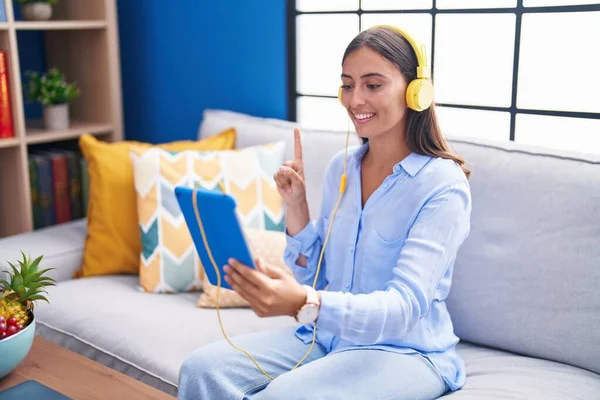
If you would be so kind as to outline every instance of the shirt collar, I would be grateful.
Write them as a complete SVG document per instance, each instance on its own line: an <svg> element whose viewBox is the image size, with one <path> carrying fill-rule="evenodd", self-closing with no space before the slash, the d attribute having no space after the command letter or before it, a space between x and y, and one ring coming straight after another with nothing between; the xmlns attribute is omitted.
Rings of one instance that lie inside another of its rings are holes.
<svg viewBox="0 0 600 400"><path fill-rule="evenodd" d="M427 155L417 154L419 153L412 152L400 162L394 166L394 175L398 174L402 168L412 177L415 177L426 164L430 161L432 157ZM368 142L366 142L358 147L358 148L352 155L353 162L360 163L364 155L368 149Z"/></svg>
<svg viewBox="0 0 600 400"><path fill-rule="evenodd" d="M411 177L415 177L426 164L430 161L432 157L427 155L420 154L413 152L410 154L394 167L394 173L398 173L398 166L401 166Z"/></svg>
<svg viewBox="0 0 600 400"><path fill-rule="evenodd" d="M352 160L355 164L359 164L368 149L368 142L367 142L358 146L358 148L353 152L352 156Z"/></svg>

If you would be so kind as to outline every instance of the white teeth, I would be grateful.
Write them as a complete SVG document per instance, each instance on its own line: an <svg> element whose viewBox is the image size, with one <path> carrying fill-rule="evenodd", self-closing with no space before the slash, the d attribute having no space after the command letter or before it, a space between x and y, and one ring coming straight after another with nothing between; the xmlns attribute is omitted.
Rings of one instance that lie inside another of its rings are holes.
<svg viewBox="0 0 600 400"><path fill-rule="evenodd" d="M359 120L367 119L372 117L376 114L373 113L369 113L371 114L355 114L355 118Z"/></svg>

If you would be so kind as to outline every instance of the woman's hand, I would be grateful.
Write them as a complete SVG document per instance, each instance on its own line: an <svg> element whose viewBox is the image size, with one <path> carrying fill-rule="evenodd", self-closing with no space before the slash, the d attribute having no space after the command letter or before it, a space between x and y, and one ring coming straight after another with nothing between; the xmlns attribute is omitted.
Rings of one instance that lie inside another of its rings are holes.
<svg viewBox="0 0 600 400"><path fill-rule="evenodd" d="M274 175L274 179L276 183L279 192L283 200L288 207L294 207L306 203L306 197L303 160L302 155L302 146L300 132L299 128L294 128L294 160L286 161Z"/></svg>
<svg viewBox="0 0 600 400"><path fill-rule="evenodd" d="M224 280L246 301L259 317L268 317L285 315L294 317L306 301L306 291L293 277L281 269L262 262L259 258L255 262L257 270L230 258L228 265L224 267L225 275Z"/></svg>

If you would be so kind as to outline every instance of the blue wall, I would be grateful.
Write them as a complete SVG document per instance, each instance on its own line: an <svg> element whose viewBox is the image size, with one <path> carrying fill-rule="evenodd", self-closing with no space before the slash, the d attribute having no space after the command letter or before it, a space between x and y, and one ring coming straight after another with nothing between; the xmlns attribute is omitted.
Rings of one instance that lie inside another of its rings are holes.
<svg viewBox="0 0 600 400"><path fill-rule="evenodd" d="M125 138L156 143L196 137L203 110L207 108L222 108L266 117L287 118L286 0L219 0L215 1L181 0L173 1L153 0L136 1L118 0L119 35L120 39Z"/></svg>

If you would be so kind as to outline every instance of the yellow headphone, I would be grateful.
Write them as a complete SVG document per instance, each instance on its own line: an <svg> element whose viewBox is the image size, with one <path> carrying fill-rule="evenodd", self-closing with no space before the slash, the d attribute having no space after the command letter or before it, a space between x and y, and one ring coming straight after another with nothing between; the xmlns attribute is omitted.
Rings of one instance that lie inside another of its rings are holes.
<svg viewBox="0 0 600 400"><path fill-rule="evenodd" d="M411 81L408 86L406 92L406 98L407 106L411 109L419 112L429 108L433 101L433 86L430 80L430 72L428 68L426 53L426 49L424 45L420 44L408 33L394 26L388 25L376 25L370 29L381 28L385 28L393 30L402 36L410 43L416 54L418 63L417 72L417 78ZM338 98L341 104L342 87L340 86L338 93Z"/></svg>

